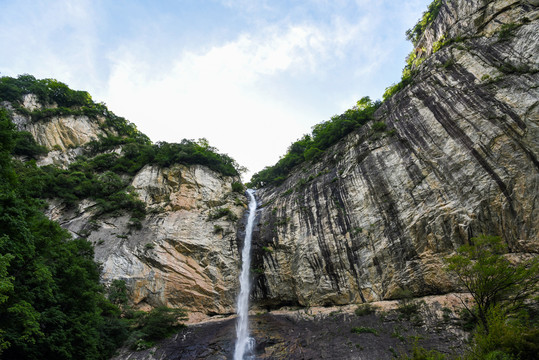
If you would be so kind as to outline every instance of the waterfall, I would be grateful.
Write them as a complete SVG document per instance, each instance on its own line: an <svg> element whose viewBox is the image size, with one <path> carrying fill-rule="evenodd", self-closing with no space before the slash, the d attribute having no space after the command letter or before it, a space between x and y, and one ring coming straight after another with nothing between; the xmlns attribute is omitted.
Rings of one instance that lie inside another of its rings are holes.
<svg viewBox="0 0 539 360"><path fill-rule="evenodd" d="M243 260L241 273L239 278L240 282L240 293L237 302L237 308L238 320L236 328L237 339L235 347L234 360L243 360L246 352L252 350L254 345L254 339L249 337L248 320L250 286L250 273L251 251L251 246L252 232L256 215L257 204L254 195L254 190L248 189L247 192L250 198L249 207L249 212L244 241L242 253L242 260Z"/></svg>

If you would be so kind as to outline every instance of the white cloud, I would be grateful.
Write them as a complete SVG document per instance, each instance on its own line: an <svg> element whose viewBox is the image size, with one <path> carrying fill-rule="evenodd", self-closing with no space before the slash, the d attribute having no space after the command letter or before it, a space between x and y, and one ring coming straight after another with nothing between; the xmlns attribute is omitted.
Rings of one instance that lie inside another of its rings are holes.
<svg viewBox="0 0 539 360"><path fill-rule="evenodd" d="M183 138L207 137L211 144L254 171L274 163L290 143L308 131L312 125L352 106L359 97L372 93L373 84L380 91L392 81L398 81L399 65L394 80L388 80L388 65L395 54L394 47L404 41L403 29L396 35L395 29L424 9L426 0L411 0L395 6L392 1L352 0L275 1L261 0L215 0L239 14L234 25L223 20L223 36L204 35L204 25L212 26L193 18L194 29L182 27L181 14L169 13L161 5L152 5L150 16L141 4L118 7L108 2L56 0L12 0L4 2L0 18L0 42L6 51L0 62L1 75L33 74L37 77L52 77L65 82L74 88L87 90L99 101L104 100L114 112L129 119L154 140L179 141ZM220 6L205 6L208 11L223 10ZM116 19L125 20L120 24L111 23ZM218 31L213 27L208 35ZM225 38L228 42L214 43ZM397 58L402 63L403 55Z"/></svg>
<svg viewBox="0 0 539 360"><path fill-rule="evenodd" d="M203 53L185 52L168 71L156 72L152 67L152 59L130 51L125 45L111 56L114 60L108 87L108 104L115 112L127 117L155 140L178 141L183 138L207 137L214 146L234 157L238 162L254 171L275 162L291 142L310 129L303 124L313 122L313 115L303 109L293 108L277 96L270 97L260 84L277 75L321 71L320 65L330 60L329 56L348 44L354 38L342 27L325 31L312 26L291 26L285 29L266 28L261 35L243 34L234 41L214 47Z"/></svg>

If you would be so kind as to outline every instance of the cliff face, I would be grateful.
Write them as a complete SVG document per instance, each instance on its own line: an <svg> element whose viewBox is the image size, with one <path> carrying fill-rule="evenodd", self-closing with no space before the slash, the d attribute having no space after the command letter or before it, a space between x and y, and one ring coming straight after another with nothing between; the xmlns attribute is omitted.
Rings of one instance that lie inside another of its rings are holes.
<svg viewBox="0 0 539 360"><path fill-rule="evenodd" d="M106 285L115 280L125 280L131 303L138 308L147 309L163 305L188 309L191 313L234 313L240 259L236 234L238 219L244 214L246 198L244 194L233 191L232 183L241 183L239 176L226 176L205 166L176 164L166 167L148 164L132 175L127 172L107 173L110 168L105 166L96 177L109 176L124 184L125 189L144 202L146 217L134 224L128 208L121 208L113 213L104 213L98 202L90 198L78 199L75 206L58 199L50 199L46 214L70 232L75 237L87 238L95 247L95 260L102 265L102 280ZM43 104L34 94L25 94L17 104L4 101L0 105L10 111L12 120L20 131L29 131L37 142L50 151L36 160L38 166L53 164L65 169L80 155L83 163L94 157L110 155L122 156L126 150L121 144L104 151L95 151L86 146L90 141L118 135L115 129L107 126L105 116L71 115L82 113L78 107L60 109L54 104ZM50 110L61 110L38 120L34 117ZM80 171L74 170L76 176L85 176ZM108 201L121 202L121 196ZM61 176L66 179L72 176L68 173Z"/></svg>
<svg viewBox="0 0 539 360"><path fill-rule="evenodd" d="M84 202L76 210L68 210L53 203L49 209L49 216L77 236L85 237L95 245L95 260L103 264L102 277L105 284L117 279L126 281L130 300L139 308L149 308L162 305L187 308L193 312L216 313L234 313L235 295L238 287L239 253L236 241L236 218L242 215L245 205L243 195L232 192L231 183L240 179L225 177L203 166L191 166L175 165L169 168L147 165L133 177L131 184L147 206L148 213L138 230L129 225L129 216L124 216L92 219L94 203ZM212 214L223 207L230 210L226 217L216 218Z"/></svg>
<svg viewBox="0 0 539 360"><path fill-rule="evenodd" d="M256 284L253 295L257 304L272 306L291 304L308 305L344 304L394 298L398 290L406 287L419 296L454 290L454 285L443 271L443 258L478 234L502 235L513 252L539 252L538 232L539 156L539 2L530 0L456 0L443 2L438 17L427 27L415 50L416 60L412 83L383 103L375 115L378 127L366 124L326 151L318 162L300 165L281 186L259 189L259 221L254 236L253 272ZM95 259L103 265L102 281L125 280L132 302L142 309L162 305L184 307L192 312L233 313L240 265L238 220L245 212L246 197L233 191L232 184L241 180L199 165L145 166L133 176L121 175L146 206L147 217L135 226L126 213L98 215L98 203L85 199L72 209L54 199L46 213L77 237L85 237L95 245ZM114 134L114 130L104 129L101 116L61 115L37 122L23 112L13 111L13 120L20 130L30 131L39 143L49 148L49 154L37 160L38 165L55 164L64 167L85 151L84 145L102 135ZM28 111L43 110L35 96L26 95L21 105ZM122 154L122 146L107 150ZM9 103L1 105L15 111Z"/></svg>
<svg viewBox="0 0 539 360"><path fill-rule="evenodd" d="M377 131L369 125L364 126L327 151L321 161L298 167L281 186L259 190L258 195L263 206L256 240L254 268L258 269L254 296L262 304L274 305L288 303L306 305L351 303L391 298L400 288L408 288L418 295L451 291L455 286L442 270L442 258L475 235L484 234L501 235L513 252L538 252L539 136L539 56L539 9L536 1L444 1L438 17L426 30L418 45L418 56L427 58L417 67L412 83L384 103L375 115L377 121L386 123L386 131ZM445 42L445 46L434 53L433 44Z"/></svg>

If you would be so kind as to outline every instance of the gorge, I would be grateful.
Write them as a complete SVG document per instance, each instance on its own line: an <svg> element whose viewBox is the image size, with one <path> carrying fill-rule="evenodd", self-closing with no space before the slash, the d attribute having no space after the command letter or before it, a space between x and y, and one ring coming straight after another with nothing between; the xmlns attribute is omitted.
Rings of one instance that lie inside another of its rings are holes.
<svg viewBox="0 0 539 360"><path fill-rule="evenodd" d="M128 301L133 308L147 311L162 306L187 309L190 325L210 320L170 339L160 347L140 352L123 352L118 359L157 358L228 358L233 352L234 321L223 318L235 313L240 283L252 283L252 291L241 294L242 321L237 330L241 348L247 346L247 314L249 299L258 322L252 329L259 358L303 358L331 358L332 354L316 348L325 337L320 324L326 324L344 343L350 341L349 328L361 327L352 313L358 304L373 303L394 309L405 291L431 304L431 318L442 317L443 307L455 312L457 300L438 296L461 291L457 282L444 271L444 259L481 234L501 236L514 259L536 257L539 250L539 2L534 0L441 0L433 19L412 37L415 45L402 81L391 88L383 102L374 104L372 116L323 149L317 148L312 157L298 151L301 160L279 179L258 181L256 194L246 193L236 163L204 142L185 141L179 144L153 144L131 124L88 98L66 105L22 89L16 97L4 90L0 102L18 131L27 131L46 152L41 154L15 154L22 176L31 179L41 168L56 178L35 191L46 203L45 214L76 238L85 238L93 245L95 261L101 264L100 281L108 288L117 280L124 282ZM359 358L362 349L351 345L340 350L342 358ZM99 195L82 187L88 180L112 191ZM240 260L250 257L241 251L252 235L251 265L242 267ZM403 326L411 334L426 336L436 327L429 320L417 333ZM393 358L386 345L383 354L369 348L371 358ZM296 310L292 320L277 312L284 307ZM188 342L202 339L198 348L190 348ZM346 323L346 335L339 334L338 325ZM450 345L440 340L436 348L447 349ZM346 309L329 315L324 309ZM464 336L458 330L449 330L462 340ZM279 338L279 331L289 335L286 341Z"/></svg>

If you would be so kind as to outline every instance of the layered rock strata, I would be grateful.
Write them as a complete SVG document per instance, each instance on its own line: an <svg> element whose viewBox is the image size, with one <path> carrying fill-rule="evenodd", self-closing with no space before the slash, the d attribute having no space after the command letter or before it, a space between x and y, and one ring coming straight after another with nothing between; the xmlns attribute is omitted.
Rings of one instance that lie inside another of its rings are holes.
<svg viewBox="0 0 539 360"><path fill-rule="evenodd" d="M232 191L231 184L240 179L233 177L225 177L203 166L191 166L175 165L169 168L147 165L133 178L131 185L147 205L148 213L138 230L129 225L129 215L94 219L94 203L83 201L75 211L52 205L49 209L49 216L78 237L85 237L95 245L95 259L102 264L102 281L107 284L115 280L125 280L130 300L137 308L148 309L158 306L182 307L194 312L209 314L234 312L235 298L238 286L239 256L238 245L236 241L237 219L243 214L245 207L245 196ZM225 216L217 218L215 214L220 209L228 209Z"/></svg>
<svg viewBox="0 0 539 360"><path fill-rule="evenodd" d="M455 285L443 270L443 258L476 235L489 234L503 237L513 252L538 252L539 136L539 9L534 1L459 1L444 1L438 17L426 30L419 42L426 60L415 69L412 83L384 103L375 115L375 121L386 123L386 131L376 131L368 123L325 152L322 160L298 167L281 186L262 189L258 194L263 205L258 232L254 238L257 245L254 268L257 274L257 286L254 295L261 304L273 306L289 303L303 305L343 304L393 298L404 287L419 295L449 292ZM435 52L432 48L437 41L446 45Z"/></svg>
<svg viewBox="0 0 539 360"><path fill-rule="evenodd" d="M123 179L145 204L147 216L134 227L127 210L116 214L99 215L99 203L84 198L75 208L66 207L61 201L52 200L46 214L69 231L73 236L86 238L95 245L95 260L102 265L102 281L107 285L116 280L125 280L130 301L136 308L149 309L158 306L182 307L190 311L190 315L234 312L240 260L237 238L237 225L246 208L246 195L232 191L232 184L242 182L238 176L225 176L201 165L175 165L165 168L153 165L145 165L135 176L123 175ZM32 121L32 113L56 106L54 104L46 106L40 103L35 95L27 94L17 108L7 101L0 105L10 110L13 121L19 130L31 132L37 143L49 149L48 154L38 159L36 163L40 166L53 164L65 168L80 155L91 156L84 145L103 136L116 135L115 129L105 127L105 118L84 116L60 115L37 121ZM109 150L122 154L122 146Z"/></svg>

